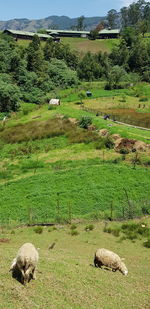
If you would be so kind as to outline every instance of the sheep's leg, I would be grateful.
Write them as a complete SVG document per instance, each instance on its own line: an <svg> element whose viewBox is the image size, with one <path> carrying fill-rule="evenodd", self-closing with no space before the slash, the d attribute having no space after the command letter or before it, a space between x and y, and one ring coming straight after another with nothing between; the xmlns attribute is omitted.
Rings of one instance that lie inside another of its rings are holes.
<svg viewBox="0 0 150 309"><path fill-rule="evenodd" d="M35 279L35 273L34 275L35 266L34 268L31 264L26 271L25 274L25 280L29 282L31 278L32 280L32 278Z"/></svg>
<svg viewBox="0 0 150 309"><path fill-rule="evenodd" d="M98 262L96 256L94 259L94 266L97 267L98 267Z"/></svg>
<svg viewBox="0 0 150 309"><path fill-rule="evenodd" d="M35 268L33 268L32 273L32 279L35 280L36 279Z"/></svg>
<svg viewBox="0 0 150 309"><path fill-rule="evenodd" d="M98 267L101 268L102 268L103 264L101 261L98 261Z"/></svg>

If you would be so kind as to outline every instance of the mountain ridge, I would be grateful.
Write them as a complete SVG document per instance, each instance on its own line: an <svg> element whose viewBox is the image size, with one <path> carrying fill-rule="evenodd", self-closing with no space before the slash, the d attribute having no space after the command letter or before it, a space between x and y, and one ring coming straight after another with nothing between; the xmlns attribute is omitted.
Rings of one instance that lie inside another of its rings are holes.
<svg viewBox="0 0 150 309"><path fill-rule="evenodd" d="M53 15L52 15L45 18L39 19L37 19L17 18L5 21L0 21L0 30L10 29L14 30L18 30L31 31L35 32L39 29L43 28L47 29L50 28L66 30L70 29L73 26L77 25L77 22L78 18L71 18L67 16L63 15L61 16ZM94 16L96 17L85 17L84 21L85 27L86 30L90 30L94 28L97 24L103 20L106 20L106 16L102 17Z"/></svg>

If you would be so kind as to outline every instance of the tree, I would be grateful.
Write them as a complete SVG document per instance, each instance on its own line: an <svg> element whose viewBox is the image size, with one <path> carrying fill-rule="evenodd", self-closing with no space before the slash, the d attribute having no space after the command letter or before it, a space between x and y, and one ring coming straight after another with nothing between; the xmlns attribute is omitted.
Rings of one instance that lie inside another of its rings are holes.
<svg viewBox="0 0 150 309"><path fill-rule="evenodd" d="M147 20L144 20L140 21L137 25L137 27L140 33L142 33L142 34L144 38L144 34L148 31L149 25L148 21Z"/></svg>
<svg viewBox="0 0 150 309"><path fill-rule="evenodd" d="M85 18L83 15L81 16L77 19L77 26L76 27L78 31L83 31L85 28L84 22Z"/></svg>
<svg viewBox="0 0 150 309"><path fill-rule="evenodd" d="M111 27L112 29L116 27L117 20L118 18L118 14L116 10L112 9L109 11L108 10L107 18L110 29Z"/></svg>
<svg viewBox="0 0 150 309"><path fill-rule="evenodd" d="M129 68L128 64L129 56L130 54L129 49L125 40L123 39L121 39L120 44L118 46L114 47L110 55L110 57L114 65L116 65L123 66L128 72Z"/></svg>
<svg viewBox="0 0 150 309"><path fill-rule="evenodd" d="M91 30L90 33L89 38L92 40L94 40L98 38L98 35L99 31L95 29L93 30Z"/></svg>
<svg viewBox="0 0 150 309"><path fill-rule="evenodd" d="M105 87L105 89L111 90L112 89L116 89L120 87L120 83L123 79L126 74L126 71L121 67L117 65L113 67L112 68L110 71L107 76L107 83Z"/></svg>
<svg viewBox="0 0 150 309"><path fill-rule="evenodd" d="M54 59L52 59L48 66L48 74L51 81L54 85L56 87L69 87L77 85L79 83L76 72L67 67L66 63L62 60Z"/></svg>
<svg viewBox="0 0 150 309"><path fill-rule="evenodd" d="M100 78L102 75L102 67L98 61L98 60L97 56L89 52L88 51L79 63L77 71L79 78L86 81L91 81Z"/></svg>
<svg viewBox="0 0 150 309"><path fill-rule="evenodd" d="M121 23L123 28L129 26L129 22L128 9L127 7L123 7L123 9L122 7L120 11L121 15Z"/></svg>
<svg viewBox="0 0 150 309"><path fill-rule="evenodd" d="M138 34L135 28L131 27L128 27L124 28L121 34L123 40L125 41L128 48L131 48L134 43L138 41L136 40L139 40Z"/></svg>
<svg viewBox="0 0 150 309"><path fill-rule="evenodd" d="M47 32L45 28L41 28L37 30L37 33L46 34L47 34Z"/></svg>
<svg viewBox="0 0 150 309"><path fill-rule="evenodd" d="M33 40L29 45L27 49L27 70L36 72L36 73L40 72L44 70L43 68L44 64L44 58L43 51L40 45L40 40L38 36L36 35L34 35L33 38Z"/></svg>
<svg viewBox="0 0 150 309"><path fill-rule="evenodd" d="M78 95L78 96L80 100L81 104L83 104L83 98L84 100L86 96L84 91L80 91Z"/></svg>
<svg viewBox="0 0 150 309"><path fill-rule="evenodd" d="M0 83L0 112L4 112L17 111L19 107L20 97L21 95L18 87L15 85L3 82L2 80Z"/></svg>
<svg viewBox="0 0 150 309"><path fill-rule="evenodd" d="M133 26L137 26L138 23L145 20L149 23L150 19L150 2L146 2L145 0L140 0L136 2L134 2L127 7L123 7L121 10L121 17L122 27Z"/></svg>

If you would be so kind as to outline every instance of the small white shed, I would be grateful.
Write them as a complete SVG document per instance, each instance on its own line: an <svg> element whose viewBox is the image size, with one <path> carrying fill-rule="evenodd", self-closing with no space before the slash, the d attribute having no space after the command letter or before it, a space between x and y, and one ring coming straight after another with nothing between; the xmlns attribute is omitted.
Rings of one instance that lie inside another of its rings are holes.
<svg viewBox="0 0 150 309"><path fill-rule="evenodd" d="M60 100L58 99L52 99L49 101L49 105L60 105Z"/></svg>

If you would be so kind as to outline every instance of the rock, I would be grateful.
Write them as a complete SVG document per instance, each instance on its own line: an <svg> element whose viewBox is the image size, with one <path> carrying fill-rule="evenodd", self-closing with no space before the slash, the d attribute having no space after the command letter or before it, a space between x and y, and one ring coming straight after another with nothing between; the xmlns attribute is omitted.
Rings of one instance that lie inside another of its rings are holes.
<svg viewBox="0 0 150 309"><path fill-rule="evenodd" d="M68 118L69 121L73 124L77 124L78 122L79 121L75 118Z"/></svg>
<svg viewBox="0 0 150 309"><path fill-rule="evenodd" d="M146 151L146 144L144 142L140 141L136 141L135 144L134 148L138 151Z"/></svg>
<svg viewBox="0 0 150 309"><path fill-rule="evenodd" d="M96 129L97 128L93 125L89 125L87 129L89 130L87 131L95 131Z"/></svg>
<svg viewBox="0 0 150 309"><path fill-rule="evenodd" d="M134 151L146 151L146 146L147 146L144 142L135 140L133 139L124 138L120 138L116 140L115 141L115 149L116 151L120 151L122 149L128 150L129 152Z"/></svg>
<svg viewBox="0 0 150 309"><path fill-rule="evenodd" d="M98 134L103 137L107 137L109 135L109 131L106 129L103 129L99 130Z"/></svg>
<svg viewBox="0 0 150 309"><path fill-rule="evenodd" d="M112 134L111 137L113 140L117 140L121 138L119 134Z"/></svg>

